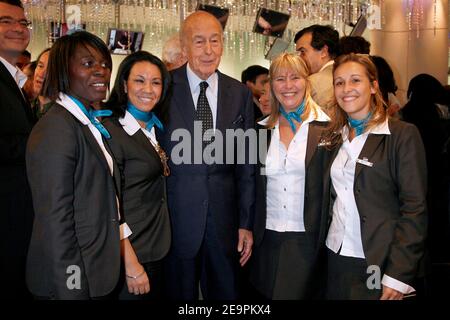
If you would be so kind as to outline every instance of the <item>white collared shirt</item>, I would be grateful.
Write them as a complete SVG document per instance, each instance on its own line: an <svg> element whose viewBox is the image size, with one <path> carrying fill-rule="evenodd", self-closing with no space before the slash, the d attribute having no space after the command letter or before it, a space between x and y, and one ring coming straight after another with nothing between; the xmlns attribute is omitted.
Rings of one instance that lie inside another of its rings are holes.
<svg viewBox="0 0 450 320"><path fill-rule="evenodd" d="M342 129L343 143L331 167L331 180L337 196L332 209L332 221L328 233L326 241L326 246L331 250L336 253L341 249L339 255L360 258L365 258L362 242L360 222L360 217L353 192L356 163L361 160L369 163L370 159L359 159L359 156L364 146L369 134L391 135L388 124L388 118L386 121L356 137L350 142L348 139L349 132L347 126ZM416 291L409 286L384 274L381 283L403 293L408 293Z"/></svg>
<svg viewBox="0 0 450 320"><path fill-rule="evenodd" d="M200 93L200 83L204 81L208 82L208 86L206 90L206 95L209 105L211 109L213 120L213 129L215 130L216 126L217 112L218 90L218 75L215 71L208 79L204 80L200 79L191 69L189 63L188 63L186 68L189 85L194 105L195 110L197 107L198 98Z"/></svg>
<svg viewBox="0 0 450 320"><path fill-rule="evenodd" d="M311 102L312 106L311 111L307 119L302 122L289 145L287 150L280 138L279 123L276 124L273 130L266 161L267 189L266 199L267 203L267 209L266 228L272 230L280 232L289 232L287 231L301 232L305 232L304 219L304 201L305 179L305 160L309 127L309 123L313 121L329 121L330 119L316 104ZM258 123L264 125L268 118L266 118Z"/></svg>
<svg viewBox="0 0 450 320"><path fill-rule="evenodd" d="M108 165L111 175L113 175L113 160L111 156L106 149L103 142L101 133L97 129L90 121L87 116L83 113L75 102L67 95L63 93L59 93L59 98L55 101L62 106L68 111L84 125L88 126L104 155ZM128 238L132 233L130 229L126 223L120 224L120 239ZM119 202L116 194L116 200L117 204L119 221L120 221Z"/></svg>
<svg viewBox="0 0 450 320"><path fill-rule="evenodd" d="M14 79L19 88L23 88L23 87L26 82L28 78L27 77L18 67L11 64L6 60L0 56L0 62L2 62L5 67L9 72Z"/></svg>
<svg viewBox="0 0 450 320"><path fill-rule="evenodd" d="M124 117L119 119L119 123L121 124L126 133L130 136L134 135L137 131L142 130L153 146L158 145L158 143L156 139L155 129L153 126L150 131L141 127L138 121L135 119L133 115L126 110Z"/></svg>

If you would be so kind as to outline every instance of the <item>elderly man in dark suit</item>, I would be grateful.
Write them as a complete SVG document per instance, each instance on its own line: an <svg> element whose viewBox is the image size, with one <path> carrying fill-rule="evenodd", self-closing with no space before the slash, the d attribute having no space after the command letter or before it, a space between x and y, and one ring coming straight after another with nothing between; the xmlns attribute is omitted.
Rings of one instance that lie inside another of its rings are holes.
<svg viewBox="0 0 450 320"><path fill-rule="evenodd" d="M239 129L246 130L254 126L254 119L251 93L243 84L217 71L223 50L223 30L218 20L207 12L197 11L187 17L182 26L181 33L182 46L189 62L173 72L173 92L169 112L169 124L161 141L170 158L171 175L168 179L168 202L173 234L172 246L167 263L166 292L171 299L193 300L198 298L199 281L203 299L236 299L238 295L236 274L240 264L244 265L250 256L253 240L251 232L255 197L254 182L255 166L248 163L240 164L225 164L215 163L208 165L203 157L200 163L178 161L178 155L184 159L190 158L189 154L196 158L194 145L199 142L206 150L208 142L191 140L189 147L178 154L179 148L175 130L187 132L193 137L199 120L202 124L202 134L210 129L225 136L226 129ZM235 157L238 148L234 145Z"/></svg>
<svg viewBox="0 0 450 320"><path fill-rule="evenodd" d="M25 162L25 149L28 137L34 123L34 119L30 105L26 100L21 89L28 78L16 66L17 60L28 45L30 38L29 23L24 14L24 10L19 0L0 0L0 90L1 94L0 105L0 230L1 237L0 244L0 273L6 276L1 293L7 298L21 298L29 296L25 284L25 259L30 236L33 216L31 197L26 177Z"/></svg>

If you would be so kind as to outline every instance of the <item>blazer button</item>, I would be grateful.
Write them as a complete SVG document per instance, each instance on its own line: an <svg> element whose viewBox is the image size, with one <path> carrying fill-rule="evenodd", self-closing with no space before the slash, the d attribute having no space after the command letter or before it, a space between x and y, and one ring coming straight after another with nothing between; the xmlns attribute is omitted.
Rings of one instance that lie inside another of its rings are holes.
<svg viewBox="0 0 450 320"><path fill-rule="evenodd" d="M161 203L164 203L165 201L165 199L163 198L161 198Z"/></svg>
<svg viewBox="0 0 450 320"><path fill-rule="evenodd" d="M362 216L362 222L365 223L367 219L367 217L366 216Z"/></svg>
<svg viewBox="0 0 450 320"><path fill-rule="evenodd" d="M111 219L112 222L116 222L117 220L118 219L115 218Z"/></svg>

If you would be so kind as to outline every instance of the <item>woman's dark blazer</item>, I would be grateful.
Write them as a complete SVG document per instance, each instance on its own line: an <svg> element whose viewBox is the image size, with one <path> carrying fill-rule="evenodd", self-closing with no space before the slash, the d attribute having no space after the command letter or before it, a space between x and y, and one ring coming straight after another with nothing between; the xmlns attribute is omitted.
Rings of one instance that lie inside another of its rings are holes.
<svg viewBox="0 0 450 320"><path fill-rule="evenodd" d="M304 207L304 217L305 233L308 241L315 249L319 250L323 245L324 239L320 239L319 236L323 232L327 225L327 219L326 212L322 210L322 201L324 189L324 173L329 164L331 153L321 141L321 135L327 123L325 122L314 121L309 123L305 164L306 171L305 184ZM266 202L267 178L264 173L265 165L265 159L270 143L270 134L271 130L264 129L259 125L258 130L267 130L267 146L263 143L258 143L258 147L264 146L267 149L263 151L264 164L260 159L256 176L256 209L254 227L254 238L255 246L259 245L263 239L266 226ZM258 135L260 140L263 136Z"/></svg>
<svg viewBox="0 0 450 320"><path fill-rule="evenodd" d="M159 156L149 140L140 129L132 137L125 132L117 118L110 118L105 121L105 126L111 134L111 138L108 142L122 175L122 210L125 221L132 230L132 234L129 238L141 264L162 259L168 252L171 240L171 230L166 198L166 182L163 172L163 168Z"/></svg>
<svg viewBox="0 0 450 320"><path fill-rule="evenodd" d="M55 103L33 129L27 144L26 157L27 173L32 193L35 215L31 241L28 254L26 275L28 287L34 295L54 299L84 299L105 296L111 292L117 285L120 273L120 239L116 189L118 167L114 168L115 177L112 177L105 157L88 126L84 125L62 106Z"/></svg>
<svg viewBox="0 0 450 320"><path fill-rule="evenodd" d="M424 253L424 243L427 227L426 200L426 164L424 147L419 133L416 127L403 121L389 120L390 135L370 134L358 158L374 164L369 166L360 163L356 164L354 183L354 193L360 219L362 242L367 264L379 266L382 273L407 284L412 285L415 278L422 275L422 260ZM331 163L327 171L327 206L331 218L334 199L330 175ZM333 161L337 153L337 147L333 156Z"/></svg>

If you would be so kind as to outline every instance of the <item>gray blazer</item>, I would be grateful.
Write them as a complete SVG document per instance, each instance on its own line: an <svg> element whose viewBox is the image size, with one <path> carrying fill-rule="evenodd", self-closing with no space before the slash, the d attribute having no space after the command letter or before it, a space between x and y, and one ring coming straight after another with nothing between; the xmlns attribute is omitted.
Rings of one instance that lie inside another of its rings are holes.
<svg viewBox="0 0 450 320"><path fill-rule="evenodd" d="M357 163L355 171L354 188L354 193L360 219L362 242L364 251L368 265L376 265L380 267L382 274L386 273L395 279L411 285L413 280L422 273L422 266L425 247L424 243L427 229L426 198L426 164L424 147L418 131L416 127L405 122L394 120L389 120L390 135L369 134L368 138L359 156L360 159L367 158L369 162L374 163L372 167ZM327 171L328 195L325 199L330 200L325 205L331 217L333 205L335 197L330 178L330 165ZM333 158L337 155L338 148L336 148Z"/></svg>
<svg viewBox="0 0 450 320"><path fill-rule="evenodd" d="M85 299L107 295L114 289L119 279L120 267L120 239L115 180L111 175L105 158L97 142L88 127L79 122L74 116L63 107L55 103L33 129L28 142L26 155L27 171L32 192L35 216L27 263L27 283L30 290L34 295L60 299ZM75 272L70 270L74 266L80 270L80 288L71 289L70 283L77 283L68 278ZM116 166L114 172L119 173Z"/></svg>

